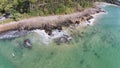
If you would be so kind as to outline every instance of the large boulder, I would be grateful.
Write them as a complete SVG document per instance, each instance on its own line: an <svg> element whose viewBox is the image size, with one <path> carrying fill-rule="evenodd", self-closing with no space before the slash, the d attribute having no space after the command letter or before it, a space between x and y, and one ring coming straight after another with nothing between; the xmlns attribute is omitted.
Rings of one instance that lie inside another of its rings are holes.
<svg viewBox="0 0 120 68"><path fill-rule="evenodd" d="M24 47L31 49L32 47L32 45L30 39L25 39L24 42Z"/></svg>

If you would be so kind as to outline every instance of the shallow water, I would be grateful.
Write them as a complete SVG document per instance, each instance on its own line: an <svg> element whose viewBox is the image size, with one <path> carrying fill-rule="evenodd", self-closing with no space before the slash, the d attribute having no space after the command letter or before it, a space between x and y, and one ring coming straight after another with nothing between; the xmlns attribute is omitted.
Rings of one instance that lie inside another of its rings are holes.
<svg viewBox="0 0 120 68"><path fill-rule="evenodd" d="M65 44L59 45L53 44L47 45L41 44L39 37L37 34L30 34L23 37L17 38L16 39L2 40L0 42L0 68L120 68L120 58L119 60L120 54L120 18L120 9L119 7L111 6L107 6L103 8L108 11L108 14L102 15L104 16L99 17L97 21L95 21L96 24L87 28L82 35L81 35L79 31L76 32L78 33L74 35L73 38L72 42ZM23 43L23 39L27 39L28 37L31 41L31 42L33 45L32 49L24 48ZM14 52L15 56L11 56Z"/></svg>

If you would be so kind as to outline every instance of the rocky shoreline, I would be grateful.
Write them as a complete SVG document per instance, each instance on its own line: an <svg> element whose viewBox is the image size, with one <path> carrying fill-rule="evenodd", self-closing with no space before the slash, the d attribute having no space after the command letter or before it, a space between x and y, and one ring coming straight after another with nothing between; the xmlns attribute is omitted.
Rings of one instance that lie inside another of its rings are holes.
<svg viewBox="0 0 120 68"><path fill-rule="evenodd" d="M93 8L85 9L85 10L81 12L71 13L73 14L62 15L58 15L43 17L36 17L28 19L21 20L16 22L12 22L4 24L1 24L0 27L0 33L7 32L5 31L17 30L21 31L22 30L31 30L38 29L42 29L49 33L53 30L55 29L62 30L62 27L69 27L71 25L78 24L84 21L86 21L91 18L93 17L90 15L95 14L101 12L105 12L99 8L95 7Z"/></svg>
<svg viewBox="0 0 120 68"><path fill-rule="evenodd" d="M72 23L70 22L64 24L63 22L62 24L58 24L58 26L52 26L53 25L47 24L47 25L42 26L43 28L41 30L47 30L45 31L46 33L49 32L48 34L50 34L52 32L52 30L55 30L58 29L58 30L62 30L62 27L68 27L71 26L71 25L74 26L74 25L79 25L80 24L82 26L92 25L94 20L94 17L93 16L94 14L93 15L86 14L83 18L82 17L80 21L79 20L73 23L73 22ZM15 37L23 36L25 34L29 33L30 31L32 31L32 30L25 30L24 29L19 31L19 30L10 30L10 31L2 32L0 33L0 39L5 39L5 38L14 38ZM99 13L98 11L97 13ZM23 27L21 26L21 28ZM59 28L57 28L57 27L59 27ZM9 28L9 27L6 27ZM59 25L61 25L59 26ZM52 29L50 30L50 29ZM46 32L46 31L48 31ZM9 23L8 23L9 24ZM0 25L1 26L1 25ZM14 26L13 27L14 27ZM55 28L56 27L56 28ZM34 30L34 29L33 29Z"/></svg>
<svg viewBox="0 0 120 68"><path fill-rule="evenodd" d="M109 1L108 3L114 4L118 6L120 6L120 1Z"/></svg>
<svg viewBox="0 0 120 68"><path fill-rule="evenodd" d="M71 26L67 28L62 30L57 30L59 29L52 30L52 31L51 35L47 35L49 34L44 31L46 30L35 29L37 30L27 30L17 31L19 30L14 31L10 31L3 33L0 34L0 39L13 39L17 37L22 37L23 35L23 37L29 34L34 33L37 35L38 35L38 37L42 40L40 40L42 44L48 45L49 43L54 42L58 44L58 45L62 43L70 42L72 38L71 33L70 35L68 31L72 30L73 32L76 28L90 26L94 24L94 22L97 17L98 16L105 13L100 12L100 13L94 14L92 15L92 19L91 17L88 21L82 21L84 22L75 25L71 25Z"/></svg>
<svg viewBox="0 0 120 68"><path fill-rule="evenodd" d="M6 23L8 24L1 24L0 27L0 39L10 39L18 37L24 36L30 33L36 33L38 34L41 39L42 37L42 43L45 44L49 44L52 40L58 44L68 42L73 38L69 35L71 34L68 34L66 30L72 27L73 29L71 30L74 30L74 26L75 28L77 24L78 27L85 27L91 25L93 25L93 21L94 22L96 17L104 13L105 13L105 11L98 7L92 7L94 8L90 8L83 10L85 11L70 14L66 15L58 15L52 16L42 17L38 17L27 19L21 20L21 21ZM66 29L63 29L64 28Z"/></svg>

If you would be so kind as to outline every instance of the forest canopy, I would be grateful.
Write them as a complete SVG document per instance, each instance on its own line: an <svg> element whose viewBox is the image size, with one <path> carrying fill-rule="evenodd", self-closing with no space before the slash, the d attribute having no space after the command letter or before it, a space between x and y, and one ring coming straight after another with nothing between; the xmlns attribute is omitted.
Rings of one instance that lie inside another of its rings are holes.
<svg viewBox="0 0 120 68"><path fill-rule="evenodd" d="M118 1L116 0L8 0L10 1L6 0L0 0L0 15L2 15L2 14L10 12L11 14L15 14L13 15L15 16L26 13L27 14L33 16L38 16L52 14L58 14L65 13L69 13L73 12L77 10L81 10L83 8L92 7L92 3L98 1L104 1L109 2ZM15 15L16 14L18 15Z"/></svg>

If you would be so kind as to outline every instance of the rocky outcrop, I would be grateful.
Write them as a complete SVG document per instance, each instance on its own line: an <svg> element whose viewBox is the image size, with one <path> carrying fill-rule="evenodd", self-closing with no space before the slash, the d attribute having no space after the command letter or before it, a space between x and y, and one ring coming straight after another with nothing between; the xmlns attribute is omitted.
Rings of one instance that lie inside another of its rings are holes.
<svg viewBox="0 0 120 68"><path fill-rule="evenodd" d="M111 0L107 2L113 4L120 6L120 1L115 0L117 1Z"/></svg>
<svg viewBox="0 0 120 68"><path fill-rule="evenodd" d="M50 35L52 30L56 29L61 30L62 30L62 27L69 27L71 25L77 24L81 23L81 21L87 20L92 18L91 14L94 14L102 11L101 10L100 8L90 8L83 11L84 12L79 12L66 15L58 15L43 17L36 17L28 19L21 20L16 22L12 22L4 24L1 24L0 27L0 33L1 33L12 30L20 30L18 31L25 30L29 30L38 29L42 29L46 31L44 32L46 32Z"/></svg>
<svg viewBox="0 0 120 68"><path fill-rule="evenodd" d="M24 42L24 47L31 49L32 47L31 41L29 39L25 39Z"/></svg>
<svg viewBox="0 0 120 68"><path fill-rule="evenodd" d="M73 39L71 37L67 35L63 35L63 36L56 38L54 40L56 44L60 45L60 44L69 42Z"/></svg>
<svg viewBox="0 0 120 68"><path fill-rule="evenodd" d="M102 4L106 3L113 4L119 6L120 6L120 0L106 0L103 2L97 2L100 3L104 3ZM96 3L96 2L95 1L95 3Z"/></svg>

